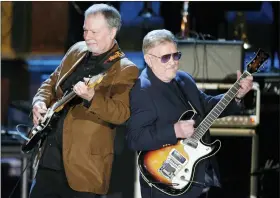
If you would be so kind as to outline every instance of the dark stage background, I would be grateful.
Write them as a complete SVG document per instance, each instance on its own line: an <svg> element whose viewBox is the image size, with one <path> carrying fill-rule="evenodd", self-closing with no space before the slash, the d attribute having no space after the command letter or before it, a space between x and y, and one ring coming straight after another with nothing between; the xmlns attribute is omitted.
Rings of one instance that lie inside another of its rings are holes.
<svg viewBox="0 0 280 198"><path fill-rule="evenodd" d="M258 83L261 91L260 116L260 125L249 128L255 131L259 140L257 156L257 168L251 172L252 137L233 136L212 136L222 141L222 148L217 155L222 177L223 187L218 194L212 193L208 198L250 198L279 198L279 176L280 90L280 76L279 59L280 51L279 2L190 2L188 12L189 37L180 38L182 32L181 23L184 2L155 1L151 2L116 2L111 1L106 3L114 5L121 13L123 21L122 28L117 38L121 47L128 57L142 70L145 66L141 50L142 40L147 32L154 29L165 28L171 31L182 41L193 42L212 43L223 52L223 43L235 40L250 44L250 48L246 49L242 47L240 51L241 57L240 65L236 65L237 69L243 70L250 59L259 47L270 53L270 58L261 72L255 75L254 81ZM22 157L31 157L20 154L20 137L11 134L15 131L16 125L21 124L32 125L29 116L32 98L40 85L58 65L67 49L76 42L82 40L83 12L95 2L87 2L77 1L75 2L1 2L1 51L1 129L1 146L2 150L1 165L1 197L8 198L21 174L21 170L25 164ZM124 126L120 126L116 137L115 156L110 194L103 197L114 198L139 198L139 192L135 169L135 154L126 147L125 136L126 130ZM29 190L31 182L30 176L32 171L29 165L24 179L20 181L12 196L24 198ZM195 80L216 83L235 81L235 73L233 79L223 75L220 80L205 78ZM250 189L250 179L254 176L257 180L257 193L253 195ZM240 53L236 48L225 48L227 54ZM224 63L229 63L233 60L224 58ZM240 125L239 129L248 129L248 127ZM211 48L206 53L211 54ZM210 62L208 68L211 68ZM224 125L228 129L232 129Z"/></svg>

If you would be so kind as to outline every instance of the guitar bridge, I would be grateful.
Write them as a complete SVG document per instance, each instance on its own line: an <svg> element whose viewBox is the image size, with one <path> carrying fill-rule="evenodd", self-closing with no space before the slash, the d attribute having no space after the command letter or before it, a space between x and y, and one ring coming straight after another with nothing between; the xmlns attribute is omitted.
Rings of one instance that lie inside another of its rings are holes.
<svg viewBox="0 0 280 198"><path fill-rule="evenodd" d="M171 180L175 175L176 169L166 160L163 164L159 170L159 172L169 179Z"/></svg>
<svg viewBox="0 0 280 198"><path fill-rule="evenodd" d="M169 179L172 180L172 179L179 170L181 169L183 163L184 164L186 162L186 158L185 158L175 149L173 149L169 154L168 158L166 159L158 171L164 176Z"/></svg>

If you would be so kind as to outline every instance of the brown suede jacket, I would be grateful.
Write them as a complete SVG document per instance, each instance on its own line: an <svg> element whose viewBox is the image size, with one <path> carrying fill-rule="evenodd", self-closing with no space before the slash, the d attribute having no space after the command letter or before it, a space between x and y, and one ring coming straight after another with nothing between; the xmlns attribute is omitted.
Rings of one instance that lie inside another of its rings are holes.
<svg viewBox="0 0 280 198"><path fill-rule="evenodd" d="M130 61L125 57L112 65L103 79L100 84L95 87L95 94L89 107L85 107L82 103L70 108L65 120L64 119L63 140L63 156L64 166L68 182L71 188L77 191L90 192L98 194L106 194L108 191L110 180L113 157L115 130L110 128L106 123L119 124L123 123L130 117L129 102L129 92L137 78L139 71L135 64ZM56 101L62 97L63 95L60 85L67 77L84 57L88 51L84 41L75 44L71 47L64 57L60 65L41 86L38 91L33 100L33 104L39 100L45 102L48 108ZM117 43L112 50L118 49Z"/></svg>

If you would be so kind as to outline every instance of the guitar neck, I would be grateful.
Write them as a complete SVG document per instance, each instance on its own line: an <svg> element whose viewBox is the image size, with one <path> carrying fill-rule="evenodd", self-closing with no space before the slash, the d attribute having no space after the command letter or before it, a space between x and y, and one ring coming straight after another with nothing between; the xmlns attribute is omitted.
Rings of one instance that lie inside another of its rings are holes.
<svg viewBox="0 0 280 198"><path fill-rule="evenodd" d="M60 111L64 106L64 105L74 98L74 97L78 95L73 91L71 91L71 92L64 96L52 106L53 111ZM86 84L89 88L93 88L98 84L101 82L105 75L105 73L101 73L97 75L92 77Z"/></svg>
<svg viewBox="0 0 280 198"><path fill-rule="evenodd" d="M60 100L55 103L53 107L53 111L55 111L61 107L62 107L76 96L76 93L73 91L70 92L70 93L66 95Z"/></svg>
<svg viewBox="0 0 280 198"><path fill-rule="evenodd" d="M196 130L193 136L194 136L194 139L199 140L203 137L203 136L208 130L212 125L214 122L220 115L229 104L235 96L240 88L239 83L241 79L245 78L250 75L251 75L249 72L245 71L242 75L232 86L224 95L223 97L215 106L210 112L203 120L196 129Z"/></svg>

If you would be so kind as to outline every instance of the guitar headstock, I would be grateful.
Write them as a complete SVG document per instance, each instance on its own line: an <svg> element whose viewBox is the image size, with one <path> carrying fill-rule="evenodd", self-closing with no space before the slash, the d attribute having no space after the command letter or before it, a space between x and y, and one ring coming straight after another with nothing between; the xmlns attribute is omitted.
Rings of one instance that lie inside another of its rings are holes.
<svg viewBox="0 0 280 198"><path fill-rule="evenodd" d="M105 76L105 72L103 73L101 73L90 78L89 83L88 81L87 85L89 88L93 88L101 82Z"/></svg>
<svg viewBox="0 0 280 198"><path fill-rule="evenodd" d="M259 49L255 56L247 65L247 71L252 74L258 71L261 66L266 62L269 57L269 54L264 51L261 49Z"/></svg>

